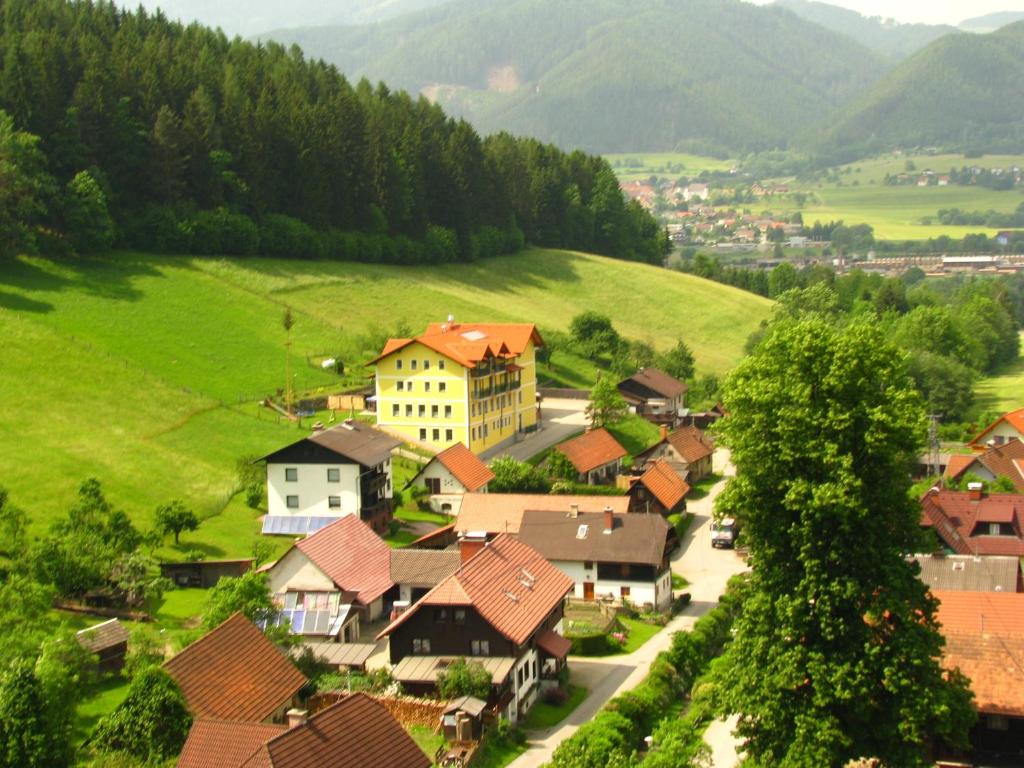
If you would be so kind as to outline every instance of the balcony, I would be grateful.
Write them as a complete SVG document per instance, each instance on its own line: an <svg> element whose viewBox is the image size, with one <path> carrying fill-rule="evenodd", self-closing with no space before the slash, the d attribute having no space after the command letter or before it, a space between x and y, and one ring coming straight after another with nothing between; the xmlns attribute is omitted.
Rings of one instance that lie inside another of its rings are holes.
<svg viewBox="0 0 1024 768"><path fill-rule="evenodd" d="M489 366L484 366L482 367L475 367L471 369L470 374L471 378L480 378L491 375L492 372Z"/></svg>
<svg viewBox="0 0 1024 768"><path fill-rule="evenodd" d="M480 399L490 397L494 391L494 387L481 387L475 391L475 398Z"/></svg>
<svg viewBox="0 0 1024 768"><path fill-rule="evenodd" d="M508 386L509 390L516 390L520 389L522 384L520 380L518 379L510 382Z"/></svg>

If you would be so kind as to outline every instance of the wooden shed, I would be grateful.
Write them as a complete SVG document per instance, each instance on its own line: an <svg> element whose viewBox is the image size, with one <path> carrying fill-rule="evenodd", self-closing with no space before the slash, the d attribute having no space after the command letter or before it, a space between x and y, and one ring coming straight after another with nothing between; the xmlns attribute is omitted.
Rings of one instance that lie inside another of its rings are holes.
<svg viewBox="0 0 1024 768"><path fill-rule="evenodd" d="M76 638L83 647L98 657L98 667L100 672L118 672L123 668L128 647L129 636L128 629L115 618L76 632Z"/></svg>
<svg viewBox="0 0 1024 768"><path fill-rule="evenodd" d="M161 575L171 580L179 587L194 587L209 588L214 586L222 577L239 577L251 569L253 560L251 558L234 560L209 560L189 562L160 563Z"/></svg>

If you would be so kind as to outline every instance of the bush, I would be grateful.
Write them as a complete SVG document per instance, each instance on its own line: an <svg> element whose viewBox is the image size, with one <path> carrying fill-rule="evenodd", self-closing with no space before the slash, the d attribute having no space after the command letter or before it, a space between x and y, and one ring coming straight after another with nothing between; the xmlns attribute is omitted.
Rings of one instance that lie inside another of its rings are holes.
<svg viewBox="0 0 1024 768"><path fill-rule="evenodd" d="M563 705L568 699L568 693L563 687L552 687L545 690L542 699L546 704L557 707Z"/></svg>
<svg viewBox="0 0 1024 768"><path fill-rule="evenodd" d="M461 696L473 696L485 700L489 697L491 689L491 675L479 661L469 661L461 657L451 663L447 668L440 671L437 676L437 688L442 697L449 698L455 698Z"/></svg>
<svg viewBox="0 0 1024 768"><path fill-rule="evenodd" d="M263 483L252 483L245 488L245 501L247 506L253 509L258 509L263 500L265 495Z"/></svg>
<svg viewBox="0 0 1024 768"><path fill-rule="evenodd" d="M320 237L310 226L297 219L280 214L269 214L261 221L259 229L260 251L265 255L280 258L314 259L323 256Z"/></svg>

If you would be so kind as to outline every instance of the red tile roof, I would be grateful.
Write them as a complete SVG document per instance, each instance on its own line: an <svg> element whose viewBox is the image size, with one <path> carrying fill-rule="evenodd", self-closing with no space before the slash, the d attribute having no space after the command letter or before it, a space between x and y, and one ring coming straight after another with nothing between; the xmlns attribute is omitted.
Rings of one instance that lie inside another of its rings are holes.
<svg viewBox="0 0 1024 768"><path fill-rule="evenodd" d="M357 693L347 697L310 718L306 724L289 729L266 743L261 760L246 762L246 768L265 765L274 768L321 768L326 765L342 768L429 768L433 763L383 705L366 695Z"/></svg>
<svg viewBox="0 0 1024 768"><path fill-rule="evenodd" d="M555 446L555 449L565 455L580 473L586 473L627 456L627 452L605 428L601 427L584 433L584 434Z"/></svg>
<svg viewBox="0 0 1024 768"><path fill-rule="evenodd" d="M684 426L669 434L667 440L688 463L694 463L712 455L714 451L714 445L702 430L694 426Z"/></svg>
<svg viewBox="0 0 1024 768"><path fill-rule="evenodd" d="M236 613L227 620L166 662L163 666L179 685L191 711L195 717L260 722L273 715L278 708L289 701L308 680L279 649L241 613Z"/></svg>
<svg viewBox="0 0 1024 768"><path fill-rule="evenodd" d="M970 445L980 447L984 445L983 438L991 431L1001 423L1005 422L1019 433L1024 436L1024 408L1009 412L1001 416L985 428L969 442Z"/></svg>
<svg viewBox="0 0 1024 768"><path fill-rule="evenodd" d="M393 586L390 576L390 549L384 541L355 515L348 515L328 525L297 543L295 547L307 557L343 591L356 593L356 600L367 606Z"/></svg>
<svg viewBox="0 0 1024 768"><path fill-rule="evenodd" d="M664 459L660 459L652 464L650 468L641 476L638 482L647 488L650 493L667 509L671 509L682 500L690 490L690 486L680 477Z"/></svg>
<svg viewBox="0 0 1024 768"><path fill-rule="evenodd" d="M469 560L461 569L429 592L409 610L399 616L377 638L389 635L423 606L438 605L470 605L498 632L518 645L528 639L574 587L574 582L534 549L507 535L499 535Z"/></svg>
<svg viewBox="0 0 1024 768"><path fill-rule="evenodd" d="M944 475L946 477L957 479L979 458L975 455L955 454L950 456Z"/></svg>
<svg viewBox="0 0 1024 768"><path fill-rule="evenodd" d="M921 498L923 527L932 527L943 541L958 554L1024 556L1024 538L1021 531L1020 512L1024 510L1024 495L1014 494L987 494L979 501L971 501L970 492L963 492L932 489ZM1013 526L1014 535L989 535L986 527L989 522L1008 523Z"/></svg>
<svg viewBox="0 0 1024 768"><path fill-rule="evenodd" d="M434 457L434 459L444 466L469 492L475 492L495 478L495 474L482 461L463 444L459 442L454 444Z"/></svg>
<svg viewBox="0 0 1024 768"><path fill-rule="evenodd" d="M1024 593L964 592L933 591L940 602L937 616L946 642L943 657L943 666L960 669L969 679L975 698L974 705L979 712L1024 717Z"/></svg>
<svg viewBox="0 0 1024 768"><path fill-rule="evenodd" d="M369 363L371 365L393 353L413 343L419 343L466 367L473 367L479 362L491 357L515 357L522 354L531 340L535 346L543 346L543 342L534 324L462 323L431 323L423 334L413 339L390 339L381 354Z"/></svg>
<svg viewBox="0 0 1024 768"><path fill-rule="evenodd" d="M951 456L944 476L957 479L978 464L988 470L993 476L1010 478L1018 492L1024 492L1024 441L1013 439L1001 445L990 446L983 453L969 456Z"/></svg>
<svg viewBox="0 0 1024 768"><path fill-rule="evenodd" d="M200 718L194 721L178 761L177 768L237 768L269 740L286 730L287 726Z"/></svg>

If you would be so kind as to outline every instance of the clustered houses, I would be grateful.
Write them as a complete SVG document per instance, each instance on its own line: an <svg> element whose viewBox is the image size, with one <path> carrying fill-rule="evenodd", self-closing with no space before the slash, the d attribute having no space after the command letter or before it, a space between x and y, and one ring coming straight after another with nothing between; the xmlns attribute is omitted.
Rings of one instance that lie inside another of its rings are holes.
<svg viewBox="0 0 1024 768"><path fill-rule="evenodd" d="M411 339L389 339L379 357L370 363L376 367L377 425L416 443L438 449L460 442L476 454L506 445L537 427L535 350L544 344L533 324L501 324L459 323L450 317L448 322L431 324L423 334Z"/></svg>
<svg viewBox="0 0 1024 768"><path fill-rule="evenodd" d="M944 475L947 480L958 481L969 473L986 482L992 482L1001 477L1009 478L1018 492L1024 492L1024 442L1015 438L992 444L979 453L968 455L950 455Z"/></svg>
<svg viewBox="0 0 1024 768"><path fill-rule="evenodd" d="M691 426L684 426L671 432L663 426L659 442L643 451L635 457L634 466L646 468L653 463L663 459L684 480L692 483L712 474L712 459L714 452L714 446L709 437L699 428Z"/></svg>
<svg viewBox="0 0 1024 768"><path fill-rule="evenodd" d="M942 545L957 554L983 556L995 555L1024 557L1024 534L1020 517L1024 512L1024 494L987 494L979 484L965 492L942 490L933 487L921 499L922 514L921 526L934 532Z"/></svg>
<svg viewBox="0 0 1024 768"><path fill-rule="evenodd" d="M386 530L392 514L392 482L391 453L401 443L395 438L358 421L349 419L333 428L317 430L311 435L264 457L267 472L268 514L264 520L263 532L270 534L294 534L311 533L343 516L354 515L378 531Z"/></svg>

